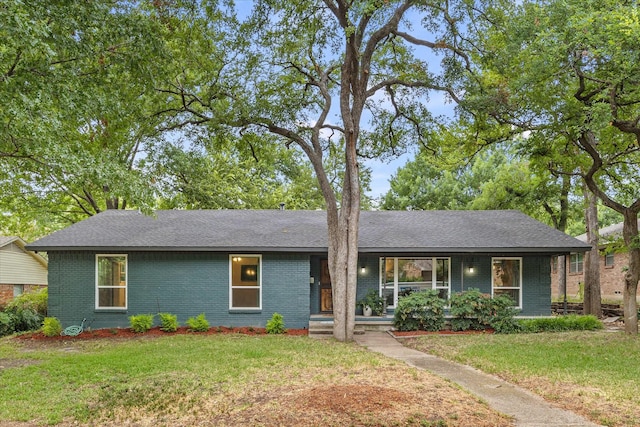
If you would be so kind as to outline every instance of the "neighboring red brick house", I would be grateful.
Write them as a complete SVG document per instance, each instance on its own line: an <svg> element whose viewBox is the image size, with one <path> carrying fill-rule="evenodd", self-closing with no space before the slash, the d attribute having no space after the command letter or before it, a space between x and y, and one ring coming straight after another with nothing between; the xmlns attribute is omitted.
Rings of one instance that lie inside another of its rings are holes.
<svg viewBox="0 0 640 427"><path fill-rule="evenodd" d="M47 286L48 280L47 276L48 266L47 260L37 253L25 249L26 243L21 238L13 236L0 236L0 307L4 306L15 297L25 292L29 292Z"/></svg>
<svg viewBox="0 0 640 427"><path fill-rule="evenodd" d="M624 285L624 271L628 266L628 253L624 252L607 253L606 249L612 242L621 238L623 224L619 223L600 229L600 237L600 276L601 296L603 300L622 300ZM567 298L572 299L577 298L582 300L584 280L583 264L586 254L574 253L566 259L567 283ZM557 258L554 258L552 268L552 298L560 299L564 296L558 282L557 265ZM582 241L587 242L586 234L575 237Z"/></svg>

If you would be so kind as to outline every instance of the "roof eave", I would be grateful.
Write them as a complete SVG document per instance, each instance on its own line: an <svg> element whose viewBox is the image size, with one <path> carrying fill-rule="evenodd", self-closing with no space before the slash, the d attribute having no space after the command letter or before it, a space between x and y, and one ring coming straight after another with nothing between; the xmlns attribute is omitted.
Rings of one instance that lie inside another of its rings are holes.
<svg viewBox="0 0 640 427"><path fill-rule="evenodd" d="M182 246L178 247L174 246L124 246L120 247L116 246L38 246L28 245L27 249L31 251L40 251L44 252L61 251L121 252L141 252L145 251L154 252L238 252L256 252L260 253L269 252L289 253L293 252L304 253L328 252L328 248L324 246L314 247L250 247L246 246L232 247L224 247ZM568 254L574 252L585 252L591 249L589 245L572 247L478 247L474 248L452 247L447 248L425 247L359 247L359 253L378 254L378 253L391 254L416 253L443 254L481 254L504 253L541 254Z"/></svg>

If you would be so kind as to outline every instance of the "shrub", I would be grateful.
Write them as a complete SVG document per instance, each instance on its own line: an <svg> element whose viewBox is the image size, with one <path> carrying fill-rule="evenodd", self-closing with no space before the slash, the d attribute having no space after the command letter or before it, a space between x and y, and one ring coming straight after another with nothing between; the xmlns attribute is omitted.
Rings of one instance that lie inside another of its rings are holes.
<svg viewBox="0 0 640 427"><path fill-rule="evenodd" d="M515 317L519 311L513 306L513 301L508 295L499 295L493 297L490 301L490 305L488 313L488 319L484 320L490 327L494 329L496 333L500 333L507 334L520 332L522 328L520 322Z"/></svg>
<svg viewBox="0 0 640 427"><path fill-rule="evenodd" d="M6 305L5 311L15 313L25 310L30 310L38 314L43 318L47 315L48 291L46 287L37 291L24 293L16 297Z"/></svg>
<svg viewBox="0 0 640 427"><path fill-rule="evenodd" d="M41 328L44 317L31 308L21 309L20 308L13 312L7 310L6 312L11 318L13 332L35 331Z"/></svg>
<svg viewBox="0 0 640 427"><path fill-rule="evenodd" d="M14 331L12 318L9 314L4 312L0 312L0 336L8 335L12 333Z"/></svg>
<svg viewBox="0 0 640 427"><path fill-rule="evenodd" d="M451 327L454 331L469 330L467 329L479 330L486 329L489 325L491 306L489 297L483 294L477 289L473 289L453 294L450 300Z"/></svg>
<svg viewBox="0 0 640 427"><path fill-rule="evenodd" d="M3 325L0 329L6 329L9 324L9 329L4 334L9 334L14 332L33 331L40 329L47 312L47 303L48 297L47 287L35 292L31 292L20 295L7 304L4 312L9 318L9 322L4 315Z"/></svg>
<svg viewBox="0 0 640 427"><path fill-rule="evenodd" d="M60 322L57 318L53 317L45 317L43 321L42 330L43 334L48 337L52 337L60 335L62 331L62 327Z"/></svg>
<svg viewBox="0 0 640 427"><path fill-rule="evenodd" d="M283 317L280 313L274 312L270 320L266 324L266 332L269 334L282 334L286 332Z"/></svg>
<svg viewBox="0 0 640 427"><path fill-rule="evenodd" d="M604 328L602 324L594 315L573 315L559 316L550 318L524 319L520 321L522 328L525 332L530 332L534 333L541 332L554 332L576 330L596 330Z"/></svg>
<svg viewBox="0 0 640 427"><path fill-rule="evenodd" d="M196 317L191 317L187 319L186 323L189 327L189 330L196 332L206 332L209 328L209 322L207 321L204 313L202 313Z"/></svg>
<svg viewBox="0 0 640 427"><path fill-rule="evenodd" d="M158 313L160 320L160 329L165 332L174 332L179 328L179 323L177 319L177 315L169 313Z"/></svg>
<svg viewBox="0 0 640 427"><path fill-rule="evenodd" d="M437 290L428 290L412 293L407 296L400 298L394 316L394 326L401 331L423 330L432 331L437 331L442 329L444 325L444 312L445 300L439 297Z"/></svg>
<svg viewBox="0 0 640 427"><path fill-rule="evenodd" d="M131 328L134 332L138 333L142 333L146 332L151 329L153 325L154 315L152 314L142 314L138 315L133 315L129 317Z"/></svg>

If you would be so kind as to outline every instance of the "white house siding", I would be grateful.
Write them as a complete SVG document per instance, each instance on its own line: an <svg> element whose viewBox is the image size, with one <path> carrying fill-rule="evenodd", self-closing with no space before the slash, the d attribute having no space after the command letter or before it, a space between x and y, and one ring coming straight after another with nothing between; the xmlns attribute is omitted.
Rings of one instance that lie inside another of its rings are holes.
<svg viewBox="0 0 640 427"><path fill-rule="evenodd" d="M13 243L0 249L0 284L19 285L47 285L47 267Z"/></svg>

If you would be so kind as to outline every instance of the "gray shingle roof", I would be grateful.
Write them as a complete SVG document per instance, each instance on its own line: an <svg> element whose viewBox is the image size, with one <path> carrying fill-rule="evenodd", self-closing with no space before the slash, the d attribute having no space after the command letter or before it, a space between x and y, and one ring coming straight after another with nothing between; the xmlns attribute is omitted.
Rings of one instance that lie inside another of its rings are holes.
<svg viewBox="0 0 640 427"><path fill-rule="evenodd" d="M264 210L223 210L157 211L155 216L147 216L134 211L109 210L59 231L28 245L28 249L44 251L65 250L129 251L136 250L173 251L232 251L325 252L327 247L326 211ZM362 211L360 222L360 251L372 253L469 253L490 252L513 253L564 253L587 250L588 246L572 237L551 228L517 211Z"/></svg>
<svg viewBox="0 0 640 427"><path fill-rule="evenodd" d="M19 237L15 236L0 236L0 247L2 247L19 239Z"/></svg>
<svg viewBox="0 0 640 427"><path fill-rule="evenodd" d="M600 228L599 231L599 235L601 239L600 244L606 244L606 243L622 237L623 231L623 227L624 223L620 222L615 224ZM576 239L581 240L579 241L587 242L588 238L587 234L586 233L576 236ZM640 228L640 219L638 219L638 225Z"/></svg>

